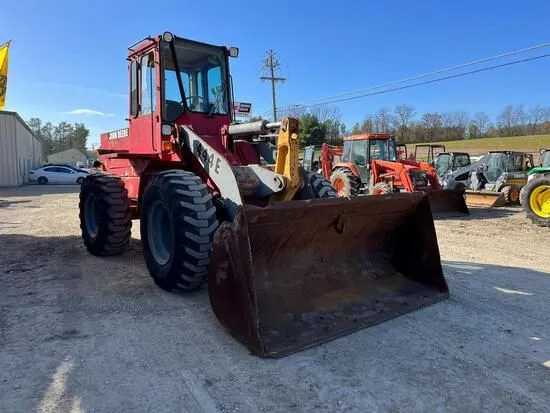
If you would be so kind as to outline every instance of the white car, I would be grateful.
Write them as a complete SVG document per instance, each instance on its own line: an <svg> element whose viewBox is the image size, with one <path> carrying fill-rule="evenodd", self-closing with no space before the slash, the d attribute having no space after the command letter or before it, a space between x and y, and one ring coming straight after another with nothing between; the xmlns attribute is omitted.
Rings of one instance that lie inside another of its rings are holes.
<svg viewBox="0 0 550 413"><path fill-rule="evenodd" d="M81 184L84 180L88 173L84 171L80 171L64 166L55 166L45 166L32 171L29 174L29 180L43 185L48 184Z"/></svg>

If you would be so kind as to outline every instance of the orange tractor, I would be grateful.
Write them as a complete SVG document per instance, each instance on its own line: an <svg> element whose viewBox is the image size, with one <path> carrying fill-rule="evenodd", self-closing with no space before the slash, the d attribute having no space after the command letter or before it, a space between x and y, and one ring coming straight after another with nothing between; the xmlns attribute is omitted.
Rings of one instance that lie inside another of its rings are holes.
<svg viewBox="0 0 550 413"><path fill-rule="evenodd" d="M429 196L433 212L460 212L468 215L468 209L464 200L463 191L453 190L442 190L434 167L426 162L408 160L405 145L396 145L393 135L387 134L361 134L345 137L343 149L331 147L325 144L321 148L321 162L323 174L332 184L340 197L346 197L364 195L376 195L399 192L410 192L425 191ZM335 156L339 156L339 161L335 163Z"/></svg>
<svg viewBox="0 0 550 413"><path fill-rule="evenodd" d="M265 121L238 123L234 121L229 59L238 55L238 49L216 46L180 38L168 33L140 41L129 48L129 122L126 128L102 134L96 167L102 171L88 175L82 184L80 195L80 219L83 242L92 255L105 256L123 253L130 243L132 220L138 218L144 259L153 281L166 291L193 291L206 283L214 314L230 333L259 356L276 357L297 351L425 306L448 297L448 288L443 275L433 221L427 197L423 193L349 199L338 198L327 178L299 167L299 122L291 117L273 124Z"/></svg>

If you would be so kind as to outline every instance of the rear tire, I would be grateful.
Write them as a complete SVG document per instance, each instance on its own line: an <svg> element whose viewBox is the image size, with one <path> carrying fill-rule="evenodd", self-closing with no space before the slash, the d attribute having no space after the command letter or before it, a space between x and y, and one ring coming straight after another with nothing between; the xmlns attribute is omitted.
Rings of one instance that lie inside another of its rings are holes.
<svg viewBox="0 0 550 413"><path fill-rule="evenodd" d="M320 198L333 198L337 197L337 194L329 181L321 174L314 172L307 172L303 169L302 174L305 184L296 194L294 197L295 200L302 200Z"/></svg>
<svg viewBox="0 0 550 413"><path fill-rule="evenodd" d="M356 177L351 170L345 168L335 169L330 178L330 182L335 189L338 196L342 197L346 197L355 196L359 193L361 186L361 182L360 178Z"/></svg>
<svg viewBox="0 0 550 413"><path fill-rule="evenodd" d="M527 216L533 223L541 227L550 227L550 200L550 176L542 176L540 177L531 179L523 188L522 195L522 203ZM547 188L545 191L543 187Z"/></svg>
<svg viewBox="0 0 550 413"><path fill-rule="evenodd" d="M78 185L82 185L83 181L84 183L84 179L83 177L79 177L76 182Z"/></svg>
<svg viewBox="0 0 550 413"><path fill-rule="evenodd" d="M180 170L169 170L154 174L144 192L141 207L141 217L140 228L144 257L151 276L159 287L168 291L190 291L198 289L207 279L213 239L218 223L212 197L207 187L200 178L191 172Z"/></svg>
<svg viewBox="0 0 550 413"><path fill-rule="evenodd" d="M84 243L90 253L97 256L106 256L120 254L127 248L131 235L131 220L130 205L126 188L119 177L106 174L93 174L86 177L81 186L79 207L80 211L80 226Z"/></svg>
<svg viewBox="0 0 550 413"><path fill-rule="evenodd" d="M45 177L39 177L37 180L38 184L42 185L46 185L48 183L48 179Z"/></svg>
<svg viewBox="0 0 550 413"><path fill-rule="evenodd" d="M519 199L520 197L520 191L518 187L514 185L510 185L503 188L502 191L504 198L505 204L513 206L514 205L519 205L520 203Z"/></svg>

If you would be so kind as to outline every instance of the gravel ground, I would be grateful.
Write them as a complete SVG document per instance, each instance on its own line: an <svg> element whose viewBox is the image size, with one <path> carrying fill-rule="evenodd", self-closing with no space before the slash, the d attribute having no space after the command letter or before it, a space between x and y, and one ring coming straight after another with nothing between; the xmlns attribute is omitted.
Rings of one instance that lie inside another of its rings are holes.
<svg viewBox="0 0 550 413"><path fill-rule="evenodd" d="M436 223L442 258L452 298L427 308L282 359L270 360L253 357L222 329L210 310L206 291L184 296L163 292L151 282L142 258L137 224L130 250L122 256L101 260L86 253L79 236L76 187L30 186L0 191L0 412L332 412L548 412L550 404L550 293L549 232L533 226L519 210L474 211L469 219L445 219Z"/></svg>

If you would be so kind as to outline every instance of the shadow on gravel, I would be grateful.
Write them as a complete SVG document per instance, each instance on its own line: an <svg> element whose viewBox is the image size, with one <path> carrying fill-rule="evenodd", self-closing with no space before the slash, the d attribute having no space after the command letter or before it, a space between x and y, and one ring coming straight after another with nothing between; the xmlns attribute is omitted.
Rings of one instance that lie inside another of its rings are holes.
<svg viewBox="0 0 550 413"><path fill-rule="evenodd" d="M453 411L522 411L544 411L541 407L547 396L547 369L525 350L522 339L530 344L537 336L527 330L547 326L550 274L526 269L464 262L445 261L443 267L451 289L451 299L416 312L277 361L261 360L250 355L228 335L211 333L222 329L211 313L205 289L193 294L169 294L155 286L149 276L142 256L140 241L132 238L129 250L120 256L101 258L91 256L85 249L79 236L43 237L0 233L0 395L0 411L159 411L168 406L171 411L200 411L199 403L215 406L208 411L320 411L313 407L322 391L325 411L340 411L363 412L366 406L378 406L377 411L435 411L442 406L461 406ZM214 407L230 398L231 410ZM515 353L517 346L530 358L523 359ZM454 389L448 392L424 391L441 388ZM540 349L547 349L542 332ZM480 335L491 338L491 342L481 342ZM389 380L375 380L382 372ZM415 378L422 377L422 387L417 384ZM511 390L504 385L511 381L514 386ZM264 375L269 379L257 385ZM505 400L510 409L501 408ZM247 408L247 402L259 409ZM319 391L307 392L312 386Z"/></svg>
<svg viewBox="0 0 550 413"><path fill-rule="evenodd" d="M0 208L6 207L10 207L10 206L24 203L28 203L32 201L26 200L12 200L14 201L7 199L0 199Z"/></svg>
<svg viewBox="0 0 550 413"><path fill-rule="evenodd" d="M449 214L441 213L433 214L435 220L462 220L467 221L478 220L497 219L512 216L523 211L521 207L488 208L469 207L470 214L468 215L453 213L447 213Z"/></svg>
<svg viewBox="0 0 550 413"><path fill-rule="evenodd" d="M71 194L80 192L80 185L49 185L27 184L19 187L0 187L0 198L3 199L11 197L33 197L54 194Z"/></svg>

